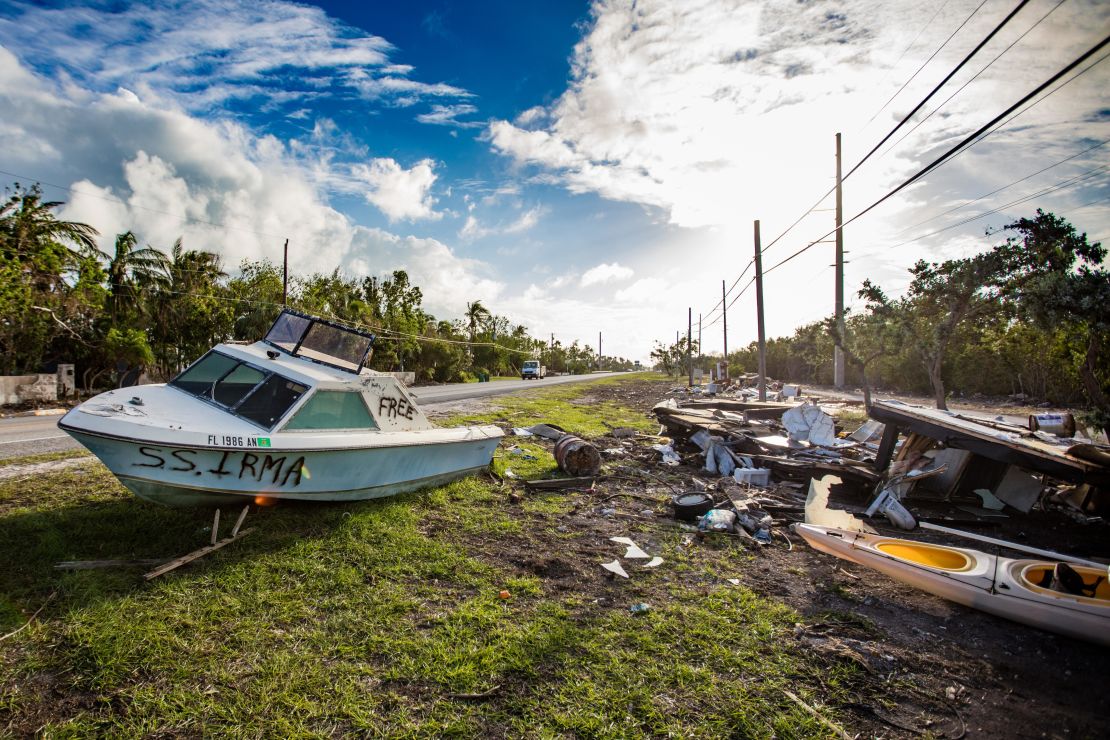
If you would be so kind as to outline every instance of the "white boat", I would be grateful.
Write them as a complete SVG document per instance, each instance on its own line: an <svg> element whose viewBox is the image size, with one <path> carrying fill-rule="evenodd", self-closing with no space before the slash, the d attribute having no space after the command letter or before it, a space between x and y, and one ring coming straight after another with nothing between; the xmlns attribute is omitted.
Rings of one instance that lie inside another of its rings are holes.
<svg viewBox="0 0 1110 740"><path fill-rule="evenodd" d="M1072 566L1090 590L1089 596L1066 593L1048 587L1056 562L1043 560L1013 559L993 555L973 549L945 546L809 524L794 524L794 530L816 549L879 571L899 581L957 603L1028 625L1110 647L1110 584L1107 580L1107 570L1079 565Z"/></svg>
<svg viewBox="0 0 1110 740"><path fill-rule="evenodd" d="M343 501L383 497L442 483L487 469L502 432L497 426L435 428L395 377L366 369L374 335L285 309L262 341L251 344L219 344L168 383L113 390L91 398L64 415L57 424L95 454L128 489L144 499L168 505L203 505L283 499Z"/></svg>

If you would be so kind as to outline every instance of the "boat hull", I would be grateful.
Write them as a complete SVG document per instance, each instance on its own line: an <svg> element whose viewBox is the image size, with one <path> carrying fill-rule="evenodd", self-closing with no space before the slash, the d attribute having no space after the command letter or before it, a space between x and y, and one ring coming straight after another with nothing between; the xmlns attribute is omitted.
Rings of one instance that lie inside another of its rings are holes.
<svg viewBox="0 0 1110 740"><path fill-rule="evenodd" d="M806 524L797 524L794 529L815 549L876 570L898 581L951 601L1020 623L1110 647L1110 598L1091 598L1062 593L1035 586L1026 578L1029 573L1054 564L1044 561L1008 559L969 549L933 545ZM932 566L928 553L914 561L912 550L947 552L951 559L937 558L931 562L943 562L951 567ZM1093 568L1075 567L1090 581L1098 575Z"/></svg>
<svg viewBox="0 0 1110 740"><path fill-rule="evenodd" d="M482 435L435 443L339 449L226 449L177 446L95 435L68 428L68 432L100 459L126 488L145 500L172 506L196 506L283 499L328 502L351 501L384 497L441 484L485 470L500 439Z"/></svg>

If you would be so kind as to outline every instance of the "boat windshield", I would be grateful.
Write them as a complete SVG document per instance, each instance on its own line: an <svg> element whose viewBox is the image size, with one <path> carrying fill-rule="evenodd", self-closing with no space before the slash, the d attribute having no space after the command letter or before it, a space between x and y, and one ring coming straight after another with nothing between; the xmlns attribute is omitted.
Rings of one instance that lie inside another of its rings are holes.
<svg viewBox="0 0 1110 740"><path fill-rule="evenodd" d="M301 314L285 309L277 318L264 340L268 343L290 354L358 374L369 360L371 355L374 335L317 318Z"/></svg>
<svg viewBox="0 0 1110 740"><path fill-rule="evenodd" d="M232 413L267 429L272 429L309 388L278 374L257 367L217 352L211 351L172 380L169 384L198 398L211 402Z"/></svg>

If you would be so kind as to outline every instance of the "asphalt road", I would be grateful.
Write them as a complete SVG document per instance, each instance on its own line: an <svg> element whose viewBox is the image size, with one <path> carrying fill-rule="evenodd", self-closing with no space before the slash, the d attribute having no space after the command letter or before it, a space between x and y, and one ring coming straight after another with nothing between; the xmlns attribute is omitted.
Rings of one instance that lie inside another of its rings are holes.
<svg viewBox="0 0 1110 740"><path fill-rule="evenodd" d="M75 449L81 446L56 426L60 415L52 416L29 416L0 419L0 459ZM566 376L552 376L539 381L494 381L487 383L464 383L413 388L412 393L420 406L425 407L445 402L503 394L589 380L617 375L621 373L597 373L588 375Z"/></svg>

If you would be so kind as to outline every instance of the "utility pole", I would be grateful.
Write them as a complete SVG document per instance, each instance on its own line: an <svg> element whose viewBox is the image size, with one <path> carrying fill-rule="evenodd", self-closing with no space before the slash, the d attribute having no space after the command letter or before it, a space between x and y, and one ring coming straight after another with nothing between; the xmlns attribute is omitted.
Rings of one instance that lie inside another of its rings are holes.
<svg viewBox="0 0 1110 740"><path fill-rule="evenodd" d="M602 334L599 330L598 339L598 370L602 370Z"/></svg>
<svg viewBox="0 0 1110 740"><path fill-rule="evenodd" d="M699 358L702 353L702 315L703 314L699 313L699 335L698 333L699 341Z"/></svg>
<svg viewBox="0 0 1110 740"><path fill-rule="evenodd" d="M766 366L764 316L761 250L760 227L760 220L754 220L754 255L756 296L758 349L759 354L758 365L758 399L762 402L766 402Z"/></svg>
<svg viewBox="0 0 1110 740"><path fill-rule="evenodd" d="M289 241L286 237L283 250L283 307L287 306L288 269L288 247Z"/></svg>
<svg viewBox="0 0 1110 740"><path fill-rule="evenodd" d="M725 370L725 379L729 378L728 363L727 334L727 312L725 280L722 280L722 306L723 328L724 363L723 369Z"/></svg>
<svg viewBox="0 0 1110 740"><path fill-rule="evenodd" d="M835 221L836 225L835 242L835 319L839 337L844 338L844 258L842 225L843 221L842 197L841 154L841 133L836 133L836 170ZM834 349L834 384L836 388L843 388L845 383L845 359L843 350L838 342Z"/></svg>
<svg viewBox="0 0 1110 740"><path fill-rule="evenodd" d="M693 370L691 358L692 338L692 307L688 307L688 322L687 349L686 353L687 357L688 381L689 387L693 387Z"/></svg>

